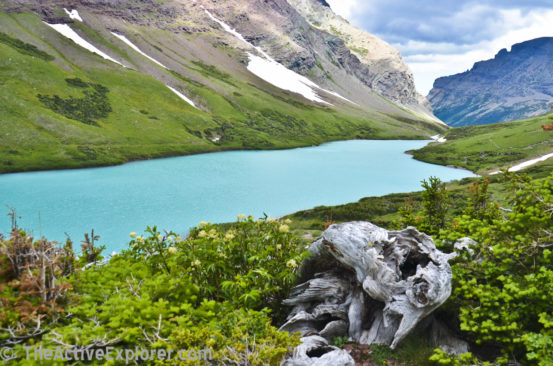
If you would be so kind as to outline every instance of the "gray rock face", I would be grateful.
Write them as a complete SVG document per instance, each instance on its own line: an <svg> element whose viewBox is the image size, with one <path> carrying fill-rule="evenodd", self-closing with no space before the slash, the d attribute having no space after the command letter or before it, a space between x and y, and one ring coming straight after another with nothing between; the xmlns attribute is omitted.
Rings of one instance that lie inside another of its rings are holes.
<svg viewBox="0 0 553 366"><path fill-rule="evenodd" d="M361 64L368 67L369 73L362 76L361 80L373 90L393 101L427 114L431 115L429 102L421 95L416 92L413 74L409 68L403 61L400 52L388 43L352 25L341 17L335 14L324 0L287 0L313 27L325 31L337 37L343 41L349 51L358 58Z"/></svg>
<svg viewBox="0 0 553 366"><path fill-rule="evenodd" d="M300 331L304 337L316 335L331 341L336 335L346 335L354 341L364 344L385 344L393 348L412 331L419 322L442 304L450 296L452 275L448 260L454 256L445 254L436 249L431 238L411 227L401 231L388 231L367 222L352 222L330 226L309 248L312 255L302 268L301 283L292 290L290 297L284 304L293 307L287 321L280 329L292 332Z"/></svg>
<svg viewBox="0 0 553 366"><path fill-rule="evenodd" d="M475 63L471 70L455 75L440 78L436 80L428 98L434 110L435 115L452 126L460 126L478 124L485 124L515 120L539 115L549 111L553 101L553 37L544 37L513 45L510 52L503 48L493 59Z"/></svg>
<svg viewBox="0 0 553 366"><path fill-rule="evenodd" d="M334 14L326 1L314 0L240 0L202 0L203 5L241 33L248 41L261 48L282 64L323 86L361 104L364 98L374 92L431 120L435 120L427 100L416 92L412 73L402 59L398 50L378 38L350 25L347 21ZM340 32L332 32L336 28Z"/></svg>

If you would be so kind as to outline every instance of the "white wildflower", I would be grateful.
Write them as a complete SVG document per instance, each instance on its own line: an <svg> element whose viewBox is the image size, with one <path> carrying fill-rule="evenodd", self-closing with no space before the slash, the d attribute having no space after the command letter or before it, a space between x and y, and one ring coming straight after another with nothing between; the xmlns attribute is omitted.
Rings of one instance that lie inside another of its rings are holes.
<svg viewBox="0 0 553 366"><path fill-rule="evenodd" d="M284 233L288 233L289 231L289 226L284 224L285 225L280 225L279 228L279 232Z"/></svg>

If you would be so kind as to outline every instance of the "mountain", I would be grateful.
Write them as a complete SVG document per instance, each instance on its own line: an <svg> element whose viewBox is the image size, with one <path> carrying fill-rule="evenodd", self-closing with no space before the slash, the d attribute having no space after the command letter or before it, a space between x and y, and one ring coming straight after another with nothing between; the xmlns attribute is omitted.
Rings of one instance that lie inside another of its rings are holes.
<svg viewBox="0 0 553 366"><path fill-rule="evenodd" d="M436 116L451 126L460 126L478 124L487 124L514 120L536 116L549 111L553 101L553 37L544 37L513 45L510 51L501 49L493 59L475 63L471 70L455 75L440 78L436 80L428 97Z"/></svg>
<svg viewBox="0 0 553 366"><path fill-rule="evenodd" d="M314 28L319 29L334 35L343 40L346 46L359 60L362 64L368 67L369 72L364 82L372 89L389 99L413 110L417 110L429 116L430 104L426 99L416 91L412 72L403 61L400 52L395 48L379 38L351 25L348 21L333 12L327 2L323 0L289 0L289 2Z"/></svg>
<svg viewBox="0 0 553 366"><path fill-rule="evenodd" d="M426 138L447 128L436 119L415 92L411 74L395 49L374 37L349 28L322 3L314 3L343 24L344 34L330 32L313 24L286 0L205 0L199 1L177 0L50 0L7 0L0 3L0 106L3 112L0 121L0 172L107 165L140 159L234 149L269 149L311 145L334 140L358 138ZM374 43L374 48L356 49L357 42Z"/></svg>

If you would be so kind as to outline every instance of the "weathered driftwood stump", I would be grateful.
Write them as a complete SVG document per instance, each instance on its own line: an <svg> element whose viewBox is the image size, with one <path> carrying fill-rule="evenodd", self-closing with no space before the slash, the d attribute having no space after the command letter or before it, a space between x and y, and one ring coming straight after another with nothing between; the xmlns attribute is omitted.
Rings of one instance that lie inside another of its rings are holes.
<svg viewBox="0 0 553 366"><path fill-rule="evenodd" d="M452 256L437 250L431 238L411 227L401 231L388 231L365 221L331 225L310 247L311 256L302 267L300 284L293 289L290 298L283 303L293 308L281 330L292 332L301 332L305 344L297 348L292 359L286 362L290 365L308 365L310 358L325 354L325 358L332 358L332 353L337 352L334 356L343 357L342 353L328 345L334 337L347 335L351 339L362 344L384 344L394 348L420 321L443 303L450 296L452 275L448 261ZM318 347L310 346L313 341L321 343L321 339L326 340L326 345ZM345 365L350 363L340 361Z"/></svg>

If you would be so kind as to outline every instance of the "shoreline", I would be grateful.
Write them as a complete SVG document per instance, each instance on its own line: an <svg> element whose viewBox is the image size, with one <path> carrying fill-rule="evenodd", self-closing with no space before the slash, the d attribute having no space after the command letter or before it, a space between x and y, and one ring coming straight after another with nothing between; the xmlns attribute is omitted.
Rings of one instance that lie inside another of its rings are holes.
<svg viewBox="0 0 553 366"><path fill-rule="evenodd" d="M4 175L25 173L57 171L75 170L114 167L137 162L156 160L161 159L176 158L197 155L228 152L251 151L272 151L289 150L301 148L316 147L329 143L345 141L427 141L431 142L433 141L425 138L375 138L369 139L341 138L339 139L332 139L321 142L320 143L294 144L287 146L267 148L259 147L251 148L251 149L242 147L238 148L228 147L222 147L218 149L179 154L169 154L143 159L139 158L135 159L128 159L122 162L116 162L112 164L94 164L78 166L62 166L49 168L23 170L16 170L4 172L0 172L0 177Z"/></svg>

